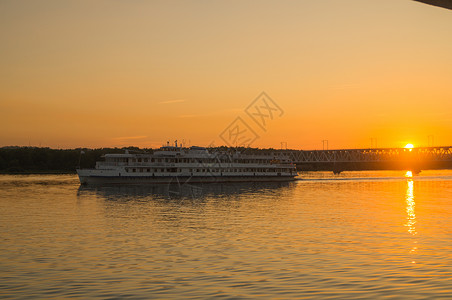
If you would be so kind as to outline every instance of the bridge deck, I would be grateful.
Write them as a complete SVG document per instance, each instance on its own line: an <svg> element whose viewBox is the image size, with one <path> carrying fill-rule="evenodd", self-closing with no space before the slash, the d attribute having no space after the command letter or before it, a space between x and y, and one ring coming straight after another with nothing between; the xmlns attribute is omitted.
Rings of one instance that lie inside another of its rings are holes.
<svg viewBox="0 0 452 300"><path fill-rule="evenodd" d="M452 161L452 146L448 146L446 147L423 147L410 149L402 148L388 148L366 149L352 149L330 150L312 150L308 151L300 150L287 150L286 153L290 156L293 161L298 162L371 162L393 161L406 160L406 159L422 161Z"/></svg>
<svg viewBox="0 0 452 300"><path fill-rule="evenodd" d="M328 150L312 150L308 151L298 150L288 150L282 151L287 155L295 162L300 170L331 170L340 172L346 170L363 170L386 169L411 169L415 170L428 169L441 169L452 168L452 146L446 146L444 147L422 147L410 149L402 148L352 149Z"/></svg>

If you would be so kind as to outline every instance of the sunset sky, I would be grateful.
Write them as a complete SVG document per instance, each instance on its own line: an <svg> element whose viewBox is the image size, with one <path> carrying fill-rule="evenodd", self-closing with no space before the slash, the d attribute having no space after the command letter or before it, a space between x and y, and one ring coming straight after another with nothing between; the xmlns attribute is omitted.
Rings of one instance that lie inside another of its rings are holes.
<svg viewBox="0 0 452 300"><path fill-rule="evenodd" d="M0 1L0 145L43 146L64 148L83 147L119 147L133 145L141 147L157 147L169 140L185 140L187 145L226 144L220 136L238 117L259 136L251 146L279 148L283 140L292 149L322 149L322 140L329 140L329 148L367 148L377 141L379 147L402 147L409 143L419 146L427 146L429 136L434 136L434 145L452 145L452 11L408 0L182 1L4 1ZM244 111L264 91L282 111L266 121L265 129L261 127Z"/></svg>

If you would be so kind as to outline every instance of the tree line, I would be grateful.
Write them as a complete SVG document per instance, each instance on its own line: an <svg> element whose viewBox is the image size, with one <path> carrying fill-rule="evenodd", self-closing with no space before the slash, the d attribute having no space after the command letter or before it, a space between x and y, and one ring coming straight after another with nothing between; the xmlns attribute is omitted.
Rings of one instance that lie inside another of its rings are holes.
<svg viewBox="0 0 452 300"><path fill-rule="evenodd" d="M5 173L75 173L76 168L94 168L96 161L101 160L102 155L109 153L124 153L124 149L114 148L82 149L53 149L45 147L4 147L0 149L0 172ZM129 149L133 150L139 148L130 147Z"/></svg>
<svg viewBox="0 0 452 300"><path fill-rule="evenodd" d="M89 149L85 148L69 149L54 149L46 147L23 147L9 146L0 148L0 173L75 173L76 168L94 168L96 161L102 160L102 156L108 153L124 153L125 150L129 150L132 153L152 153L154 149L141 149L136 147L118 148L107 148ZM242 148L244 147L232 148L222 146L218 147L207 148L210 151L219 151L232 153L238 151L242 153L253 154L266 154L275 151L274 149Z"/></svg>

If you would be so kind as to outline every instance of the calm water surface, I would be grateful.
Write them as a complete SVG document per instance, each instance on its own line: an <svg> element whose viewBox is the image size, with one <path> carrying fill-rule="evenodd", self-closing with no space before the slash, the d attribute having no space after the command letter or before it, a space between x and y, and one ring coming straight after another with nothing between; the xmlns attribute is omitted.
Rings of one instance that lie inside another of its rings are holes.
<svg viewBox="0 0 452 300"><path fill-rule="evenodd" d="M422 172L412 179L405 178L403 172L380 172L344 173L337 177L327 173L306 173L301 176L305 180L283 184L235 184L183 186L131 186L88 188L80 187L76 175L0 176L0 298L49 298L86 297L172 298L376 298L452 298L452 171Z"/></svg>

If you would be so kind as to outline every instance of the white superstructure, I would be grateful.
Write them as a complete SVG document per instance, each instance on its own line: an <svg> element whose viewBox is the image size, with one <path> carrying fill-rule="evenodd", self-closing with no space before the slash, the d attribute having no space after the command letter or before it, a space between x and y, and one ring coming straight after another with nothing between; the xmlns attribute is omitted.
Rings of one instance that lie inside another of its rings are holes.
<svg viewBox="0 0 452 300"><path fill-rule="evenodd" d="M218 151L210 152L206 148L193 146L189 148L185 148L173 146L164 146L150 154L132 154L127 151L123 154L108 154L104 155L105 161L97 161L95 169L77 169L81 184L124 183L151 183L188 182L227 182L260 181L286 181L293 180L297 173L295 165L290 162L288 158L282 155L255 155L237 152L233 154Z"/></svg>

